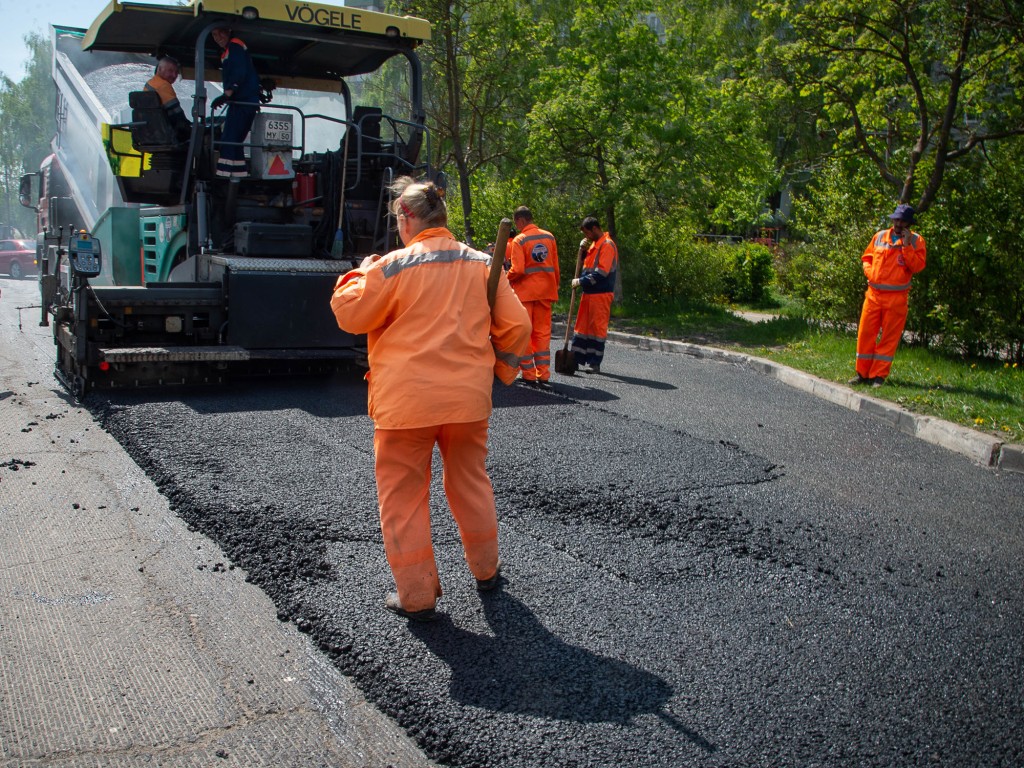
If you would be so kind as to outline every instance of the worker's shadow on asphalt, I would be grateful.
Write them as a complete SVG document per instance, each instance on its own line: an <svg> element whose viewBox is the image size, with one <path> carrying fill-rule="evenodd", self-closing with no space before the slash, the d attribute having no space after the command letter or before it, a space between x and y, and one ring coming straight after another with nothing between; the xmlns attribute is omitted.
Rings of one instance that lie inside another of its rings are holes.
<svg viewBox="0 0 1024 768"><path fill-rule="evenodd" d="M531 388L518 382L507 387L496 384L492 394L493 407L497 408L555 404L566 398L579 401L598 402L608 402L621 399L618 395L601 388L602 380L612 380L634 386L640 386L663 391L678 389L675 385L669 383L609 373L590 375L560 375L551 379L553 389L549 391Z"/></svg>
<svg viewBox="0 0 1024 768"><path fill-rule="evenodd" d="M637 715L652 714L706 752L715 752L716 746L686 726L664 708L674 692L665 680L630 664L568 644L545 628L526 605L504 590L481 595L485 617L494 635L483 635L464 630L442 614L436 622L409 625L412 633L452 670L451 697L462 704L497 711L584 723L607 722L628 725Z"/></svg>
<svg viewBox="0 0 1024 768"><path fill-rule="evenodd" d="M675 385L665 382L627 376L606 372L599 373L587 377L598 384L603 379L609 379L635 386L642 386L652 389L665 391L679 389Z"/></svg>

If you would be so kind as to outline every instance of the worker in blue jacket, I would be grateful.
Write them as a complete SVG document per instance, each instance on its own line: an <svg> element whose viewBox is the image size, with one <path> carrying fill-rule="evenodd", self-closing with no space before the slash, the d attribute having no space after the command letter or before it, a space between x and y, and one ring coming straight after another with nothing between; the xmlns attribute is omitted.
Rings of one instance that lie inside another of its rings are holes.
<svg viewBox="0 0 1024 768"><path fill-rule="evenodd" d="M245 44L241 39L232 36L230 28L224 26L214 29L211 33L215 41L222 49L221 57L223 94L212 101L211 107L214 111L227 103L228 108L221 136L221 143L216 172L219 177L245 177L247 173L243 144L251 129L260 102L260 80Z"/></svg>

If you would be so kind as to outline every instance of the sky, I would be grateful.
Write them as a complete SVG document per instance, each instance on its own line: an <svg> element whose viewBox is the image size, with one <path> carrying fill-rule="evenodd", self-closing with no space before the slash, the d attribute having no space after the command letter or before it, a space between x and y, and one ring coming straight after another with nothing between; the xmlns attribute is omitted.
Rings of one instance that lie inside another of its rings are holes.
<svg viewBox="0 0 1024 768"><path fill-rule="evenodd" d="M39 32L48 37L50 33L50 25L54 23L87 28L95 18L108 4L108 0L0 0L0 71L16 83L24 77L24 66L29 54L22 38L30 32ZM172 4L174 0L168 0L168 4Z"/></svg>

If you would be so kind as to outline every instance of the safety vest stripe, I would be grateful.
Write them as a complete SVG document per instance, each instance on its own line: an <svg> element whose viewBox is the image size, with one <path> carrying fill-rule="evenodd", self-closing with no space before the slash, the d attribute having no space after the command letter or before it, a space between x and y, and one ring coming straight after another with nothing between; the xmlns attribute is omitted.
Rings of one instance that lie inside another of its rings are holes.
<svg viewBox="0 0 1024 768"><path fill-rule="evenodd" d="M916 247L918 235L912 232L909 237L903 238L895 244L885 237L885 233L881 232L875 239L875 247L885 249L900 249L906 245L912 247Z"/></svg>
<svg viewBox="0 0 1024 768"><path fill-rule="evenodd" d="M872 354L862 354L858 353L856 356L856 359L861 360L877 360L889 362L893 362L895 357L886 355Z"/></svg>
<svg viewBox="0 0 1024 768"><path fill-rule="evenodd" d="M524 270L524 274L541 273L547 272L548 273L554 273L554 266L529 266Z"/></svg>
<svg viewBox="0 0 1024 768"><path fill-rule="evenodd" d="M600 268L600 251L595 259L595 266L592 272L601 275L602 277L606 277L617 270L618 262L618 256L616 253L611 260L610 269L606 271Z"/></svg>
<svg viewBox="0 0 1024 768"><path fill-rule="evenodd" d="M455 263L461 261L489 265L490 257L479 252L468 250L447 250L445 251L432 251L408 254L392 261L382 268L385 279L393 277L408 268L433 264L442 264Z"/></svg>
<svg viewBox="0 0 1024 768"><path fill-rule="evenodd" d="M497 359L509 367L515 369L519 369L519 357L513 353L499 350L495 347L494 351Z"/></svg>
<svg viewBox="0 0 1024 768"><path fill-rule="evenodd" d="M524 245L531 242L538 241L546 241L551 239L549 235L536 234L524 237L520 242Z"/></svg>
<svg viewBox="0 0 1024 768"><path fill-rule="evenodd" d="M882 291L901 291L909 289L911 286L910 282L898 285L877 283L869 281L868 284L871 288Z"/></svg>

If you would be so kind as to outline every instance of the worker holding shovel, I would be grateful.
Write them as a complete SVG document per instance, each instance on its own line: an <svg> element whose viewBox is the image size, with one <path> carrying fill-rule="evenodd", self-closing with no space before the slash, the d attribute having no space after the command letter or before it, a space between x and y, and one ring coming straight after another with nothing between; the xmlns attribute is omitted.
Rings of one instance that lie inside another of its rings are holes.
<svg viewBox="0 0 1024 768"><path fill-rule="evenodd" d="M429 500L431 462L435 443L441 451L445 492L461 536L465 557L479 591L491 590L499 584L497 522L493 491L485 466L493 375L509 385L516 378L520 358L529 350L530 320L500 268L490 270L491 257L457 241L447 227L447 212L441 192L433 183L421 183L407 177L396 180L392 190L399 235L405 246L384 256L368 256L359 267L339 277L330 303L339 326L347 332L368 335L368 411L375 424L374 445L378 501L385 552L398 589L385 598L385 608L412 620L433 620L437 598L442 594L431 539ZM494 273L493 304L489 304L489 275Z"/></svg>
<svg viewBox="0 0 1024 768"><path fill-rule="evenodd" d="M579 228L590 242L578 277L574 278L571 284L574 289L579 288L583 293L575 323L572 350L577 364L589 366L581 369L587 373L599 374L603 360L618 265L618 253L616 245L594 217L586 217Z"/></svg>

